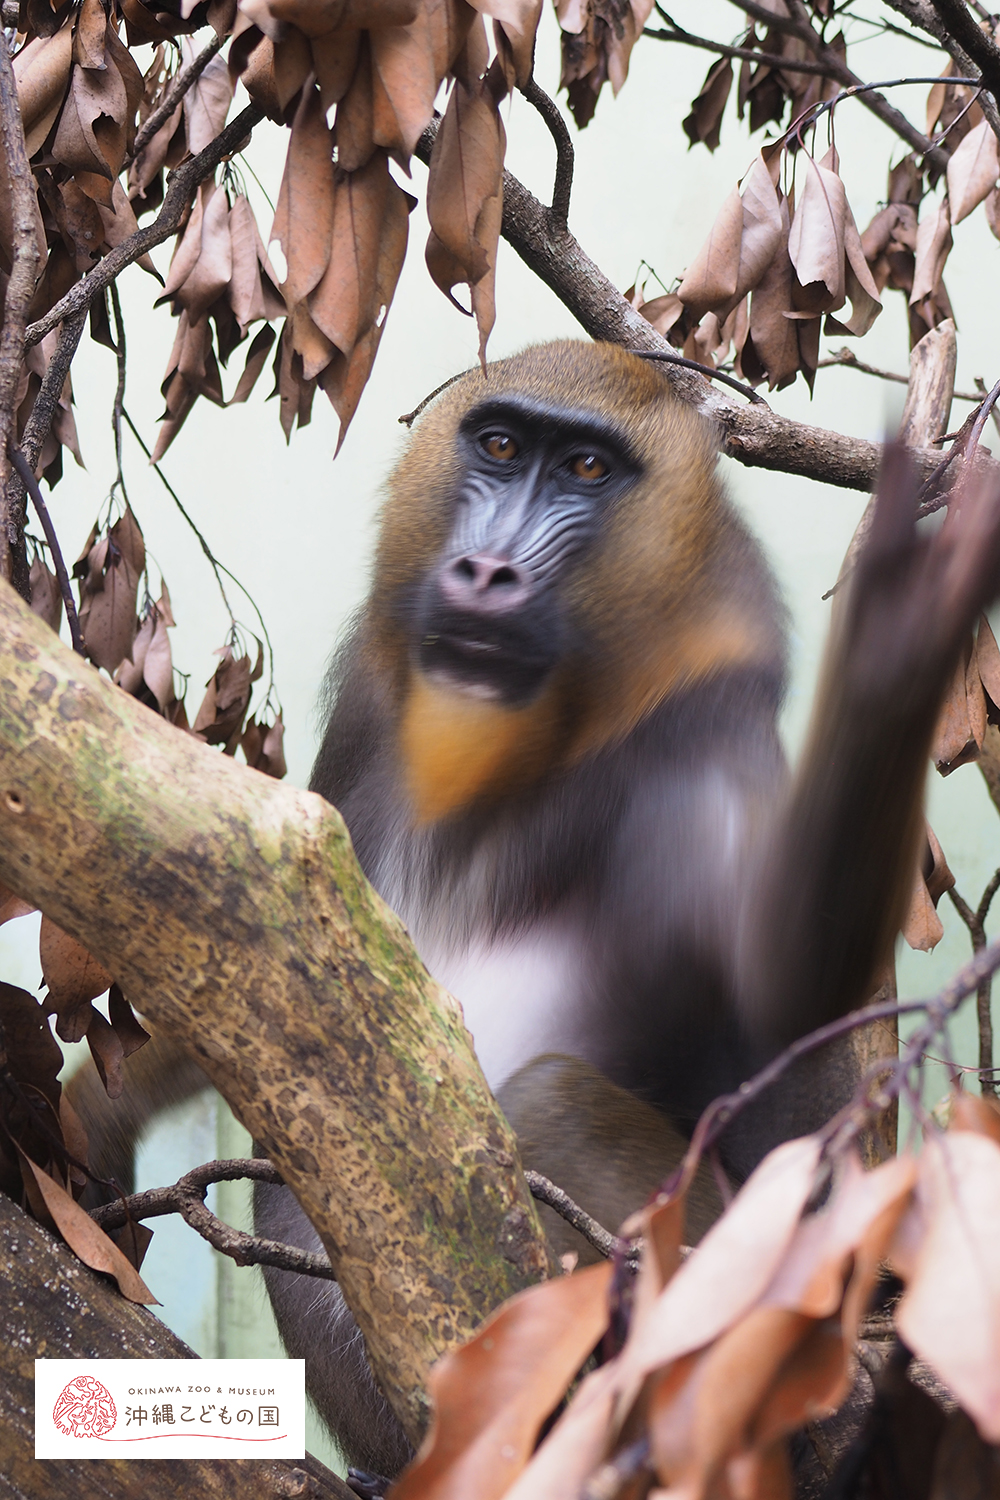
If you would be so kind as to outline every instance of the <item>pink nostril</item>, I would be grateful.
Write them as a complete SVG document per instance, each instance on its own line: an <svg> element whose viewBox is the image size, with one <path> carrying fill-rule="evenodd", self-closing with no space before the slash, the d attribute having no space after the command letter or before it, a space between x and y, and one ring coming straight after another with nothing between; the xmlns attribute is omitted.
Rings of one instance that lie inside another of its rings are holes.
<svg viewBox="0 0 1000 1500"><path fill-rule="evenodd" d="M520 585L523 581L518 571L509 562L482 555L474 555L460 559L452 565L451 571L456 579L476 593L480 593L493 588L501 588Z"/></svg>

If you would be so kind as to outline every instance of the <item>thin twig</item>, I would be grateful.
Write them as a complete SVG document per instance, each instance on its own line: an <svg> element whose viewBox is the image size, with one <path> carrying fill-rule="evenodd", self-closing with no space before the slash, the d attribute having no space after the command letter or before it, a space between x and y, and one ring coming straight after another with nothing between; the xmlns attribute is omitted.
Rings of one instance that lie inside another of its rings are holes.
<svg viewBox="0 0 1000 1500"><path fill-rule="evenodd" d="M463 371L450 377L423 398L412 411L399 416L397 420L399 424L410 428L415 420L436 397L471 371Z"/></svg>
<svg viewBox="0 0 1000 1500"><path fill-rule="evenodd" d="M173 1185L123 1197L91 1211L91 1216L99 1226L107 1231L122 1227L129 1222L179 1213L190 1226L211 1245L239 1265L267 1265L327 1280L337 1279L326 1254L305 1251L283 1243L250 1235L226 1224L207 1209L204 1202L208 1186L213 1183L248 1179L281 1185L283 1180L275 1167L267 1160L252 1158L216 1161L199 1166L183 1176Z"/></svg>
<svg viewBox="0 0 1000 1500"><path fill-rule="evenodd" d="M117 370L117 380L112 412L112 425L114 437L116 460L116 478L111 487L112 497L117 489L127 504L128 499L124 480L122 458L122 418L127 372L126 338L117 282L113 281L109 287L115 324L115 351Z"/></svg>
<svg viewBox="0 0 1000 1500"><path fill-rule="evenodd" d="M650 351L634 349L627 351L640 358L661 361L681 366L698 372L708 378L722 383L735 390L752 402L766 406L769 405L756 390L721 371L684 357L664 351Z"/></svg>
<svg viewBox="0 0 1000 1500"><path fill-rule="evenodd" d="M978 1055L978 1071L982 1093L996 1097L997 1093L993 1061L993 1033L991 1009L992 976L988 975L980 983L977 989ZM974 954L980 951L986 946L985 922L993 899L1000 885L1000 869L998 869L985 888L977 910L973 911L955 887L948 889L949 898L969 932Z"/></svg>
<svg viewBox="0 0 1000 1500"><path fill-rule="evenodd" d="M818 361L817 368L824 368L838 366L848 367L884 380L905 385L909 385L909 376L904 374L879 368L859 360L854 352L847 347L843 348ZM979 405L987 392L965 393L956 391L952 394L954 399ZM946 440L942 438L936 441Z"/></svg>
<svg viewBox="0 0 1000 1500"><path fill-rule="evenodd" d="M571 1199L567 1193L542 1174L533 1170L525 1170L524 1177L533 1198L550 1206L594 1248L605 1258L610 1259L623 1249L623 1241L603 1227L590 1215Z"/></svg>
<svg viewBox="0 0 1000 1500"><path fill-rule="evenodd" d="M574 147L564 118L557 104L543 91L533 77L519 90L525 98L538 112L547 126L556 148L556 162L551 211L561 228L567 225L571 197L574 171Z"/></svg>
<svg viewBox="0 0 1000 1500"><path fill-rule="evenodd" d="M159 105L155 108L138 129L131 154L124 163L126 167L135 160L164 123L168 120L191 87L197 80L207 65L229 38L216 35L206 46L187 66L178 71L168 87Z"/></svg>
<svg viewBox="0 0 1000 1500"><path fill-rule="evenodd" d="M53 561L69 625L73 649L80 655L85 655L85 647L68 574L55 530L35 476L24 455L16 446L9 442L8 446L11 462L23 482L26 492L30 495L42 526Z"/></svg>
<svg viewBox="0 0 1000 1500"><path fill-rule="evenodd" d="M997 401L1000 396L1000 381L998 381L982 402L974 421L965 446L964 457L966 463L970 462L975 452L987 420Z"/></svg>
<svg viewBox="0 0 1000 1500"><path fill-rule="evenodd" d="M676 42L699 49L710 51L719 56L756 62L768 67L794 73L814 75L828 78L833 77L827 64L819 61L785 59L778 54L763 52L752 48L729 45L689 33L657 7L659 12L675 30L668 31L645 27L642 33L644 37L667 42Z"/></svg>
<svg viewBox="0 0 1000 1500"><path fill-rule="evenodd" d="M6 35L0 31L0 132L9 187L12 242L12 265L5 292L2 327L0 331L0 516L0 576L15 582L23 594L27 586L26 558L20 557L24 550L23 509L14 514L7 503L6 482L9 471L8 448L14 434L14 408L24 355L24 332L28 309L34 291L40 251L36 236L37 198L27 155L17 93ZM23 564L15 569L15 557Z"/></svg>
<svg viewBox="0 0 1000 1500"><path fill-rule="evenodd" d="M161 211L153 222L140 228L106 255L84 278L78 282L42 317L27 327L24 344L33 345L71 314L85 308L128 266L175 233L196 189L215 169L223 158L233 153L263 117L263 110L252 102L201 152L178 168L170 175Z"/></svg>
<svg viewBox="0 0 1000 1500"><path fill-rule="evenodd" d="M64 322L56 348L50 360L21 438L20 446L32 473L36 468L64 390L67 376L78 346L87 317L87 309L82 309ZM15 469L7 479L6 496L10 514L21 513L24 505L25 489L19 473Z"/></svg>

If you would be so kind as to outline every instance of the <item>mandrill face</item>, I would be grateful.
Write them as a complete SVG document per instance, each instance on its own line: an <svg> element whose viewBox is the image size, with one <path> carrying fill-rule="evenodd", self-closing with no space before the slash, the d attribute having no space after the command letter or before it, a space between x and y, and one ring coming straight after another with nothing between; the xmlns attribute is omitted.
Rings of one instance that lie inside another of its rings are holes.
<svg viewBox="0 0 1000 1500"><path fill-rule="evenodd" d="M517 708L532 701L572 644L573 631L560 594L568 575L599 534L607 509L642 473L614 426L510 395L477 403L463 419L456 438L461 467L449 537L418 595L414 633L417 669L437 686Z"/></svg>

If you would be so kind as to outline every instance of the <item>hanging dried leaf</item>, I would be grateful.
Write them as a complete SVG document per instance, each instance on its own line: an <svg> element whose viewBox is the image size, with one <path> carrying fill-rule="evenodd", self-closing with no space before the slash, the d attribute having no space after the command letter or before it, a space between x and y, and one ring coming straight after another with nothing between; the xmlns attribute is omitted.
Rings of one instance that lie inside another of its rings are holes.
<svg viewBox="0 0 1000 1500"><path fill-rule="evenodd" d="M976 647L976 662L980 680L989 698L988 711L989 722L995 722L1000 711L1000 651L986 615L981 615L979 624Z"/></svg>
<svg viewBox="0 0 1000 1500"><path fill-rule="evenodd" d="M947 169L947 199L950 209L950 223L956 225L976 208L996 186L1000 170L997 139L985 118L967 134L951 155Z"/></svg>
<svg viewBox="0 0 1000 1500"><path fill-rule="evenodd" d="M710 152L714 152L720 142L722 117L731 90L733 79L733 69L731 59L721 57L710 69L698 94L692 102L690 114L682 121L682 127L687 135L691 146L700 142L706 145Z"/></svg>
<svg viewBox="0 0 1000 1500"><path fill-rule="evenodd" d="M40 932L39 951L44 983L48 986L45 1008L47 1013L56 1015L56 1030L63 1041L79 1041L86 1033L92 1013L91 1001L106 992L113 982L112 977L82 945L43 914Z"/></svg>
<svg viewBox="0 0 1000 1500"><path fill-rule="evenodd" d="M29 576L29 582L32 610L37 614L57 633L61 629L63 606L63 601L56 576L47 566L40 555L36 555L32 563Z"/></svg>
<svg viewBox="0 0 1000 1500"><path fill-rule="evenodd" d="M962 765L977 758L986 722L981 725L978 744L971 720L969 697L969 666L975 674L975 662L973 658L973 642L971 637L965 642L961 660L957 663L948 691L941 709L934 737L932 757L940 774L944 777ZM977 672L973 680L973 690L983 699ZM973 710L977 723L986 717L975 706Z"/></svg>
<svg viewBox="0 0 1000 1500"><path fill-rule="evenodd" d="M253 768L276 779L282 779L287 773L287 765L284 758L283 745L284 728L282 716L279 712L273 725L268 725L253 718L249 719L240 742L247 764Z"/></svg>
<svg viewBox="0 0 1000 1500"><path fill-rule="evenodd" d="M940 284L944 265L952 246L951 225L948 202L946 197L939 205L930 204L926 213L921 216L917 232L914 275L910 301L911 305L919 303L934 293Z"/></svg>
<svg viewBox="0 0 1000 1500"><path fill-rule="evenodd" d="M896 1325L907 1346L930 1365L974 1420L986 1441L1000 1442L1000 1365L996 1356L1000 1341L1000 1259L995 1252L1000 1234L1000 1146L985 1135L963 1130L940 1137L928 1134L921 1153L915 1203L902 1222L891 1250L891 1263L907 1284L895 1316Z"/></svg>
<svg viewBox="0 0 1000 1500"><path fill-rule="evenodd" d="M169 600L165 588L159 603L151 605L140 627L133 643L131 658L123 661L114 674L116 682L127 692L164 712L174 698L172 658L167 630L173 623L169 613Z"/></svg>
<svg viewBox="0 0 1000 1500"><path fill-rule="evenodd" d="M569 1382L600 1338L608 1317L607 1298L612 1266L607 1263L547 1282L513 1298L489 1318L473 1339L435 1365L427 1383L435 1406L431 1426L416 1459L393 1488L397 1500L440 1500L461 1494L475 1495L478 1500L500 1500L527 1463L546 1415L557 1406Z"/></svg>
<svg viewBox="0 0 1000 1500"><path fill-rule="evenodd" d="M287 263L287 276L281 291L291 309L311 292L321 279L329 261L333 218L333 185L332 138L326 122L318 89L313 85L305 89L294 120L271 237L280 242Z"/></svg>
<svg viewBox="0 0 1000 1500"><path fill-rule="evenodd" d="M150 1039L150 1035L141 1024L119 986L114 983L109 994L109 1021L114 1030L122 1049L123 1057L127 1058L143 1047Z"/></svg>
<svg viewBox="0 0 1000 1500"><path fill-rule="evenodd" d="M257 680L262 669L262 653L259 652L257 663L252 674L249 656L234 657L231 646L219 650L220 665L207 684L207 691L192 728L193 733L210 744L224 744L226 754L234 754L250 699L252 681Z"/></svg>
<svg viewBox="0 0 1000 1500"><path fill-rule="evenodd" d="M782 244L784 227L780 203L770 171L762 156L758 155L739 186L726 200L707 241L685 274L677 294L697 318L710 309L723 322L750 291L759 285Z"/></svg>
<svg viewBox="0 0 1000 1500"><path fill-rule="evenodd" d="M63 1238L80 1260L93 1269L113 1276L123 1296L134 1302L160 1305L134 1268L85 1210L79 1206L62 1186L22 1153L23 1162L32 1174L47 1210Z"/></svg>
<svg viewBox="0 0 1000 1500"><path fill-rule="evenodd" d="M433 149L427 193L427 206L431 229L425 257L433 280L457 307L452 288L464 281L470 286L471 311L476 317L480 335L480 359L485 358L485 345L493 323L495 266L502 210L502 180L505 134L491 83L492 71L474 91L456 79Z"/></svg>
<svg viewBox="0 0 1000 1500"><path fill-rule="evenodd" d="M73 49L73 27L68 19L53 36L35 37L22 48L12 62L29 158L34 156L46 139L59 113L69 82Z"/></svg>
<svg viewBox="0 0 1000 1500"><path fill-rule="evenodd" d="M249 347L244 369L229 403L230 405L246 402L267 362L267 357L275 338L274 330L268 324L257 333Z"/></svg>
<svg viewBox="0 0 1000 1500"><path fill-rule="evenodd" d="M137 596L139 580L145 567L145 552L141 531L130 509L127 507L122 517L111 529L107 537L93 544L77 562L75 574L84 574L81 582L79 619L88 657L97 665L111 672L129 655L137 627Z"/></svg>
<svg viewBox="0 0 1000 1500"><path fill-rule="evenodd" d="M103 70L105 66L105 40L108 23L107 15L100 0L82 0L75 27L73 45L73 61L81 67Z"/></svg>
<svg viewBox="0 0 1000 1500"><path fill-rule="evenodd" d="M224 128L234 90L227 61L220 56L215 56L207 65L184 97L183 105L185 116L188 150L195 155L209 145ZM187 61L193 57L195 48L189 47L184 50Z"/></svg>
<svg viewBox="0 0 1000 1500"><path fill-rule="evenodd" d="M766 377L770 389L783 389L794 381L799 367L799 347L796 323L785 315L792 305L792 285L795 278L787 247L790 222L788 200L782 197L780 204L782 227L781 238L771 262L751 296L748 337L741 352L741 366L745 378L753 382Z"/></svg>

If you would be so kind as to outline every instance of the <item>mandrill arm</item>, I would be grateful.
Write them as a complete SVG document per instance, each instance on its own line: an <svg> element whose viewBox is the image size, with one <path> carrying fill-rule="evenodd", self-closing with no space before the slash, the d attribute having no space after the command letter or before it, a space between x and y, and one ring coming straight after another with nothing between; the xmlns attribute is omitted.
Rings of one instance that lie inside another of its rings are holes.
<svg viewBox="0 0 1000 1500"><path fill-rule="evenodd" d="M744 928L746 986L742 998L748 1023L774 1049L866 1001L905 916L920 840L925 776L937 716L962 643L981 610L1000 593L1000 495L995 481L973 473L953 493L944 525L931 537L917 532L917 476L903 448L886 449L871 533L859 556L831 633L807 744Z"/></svg>

